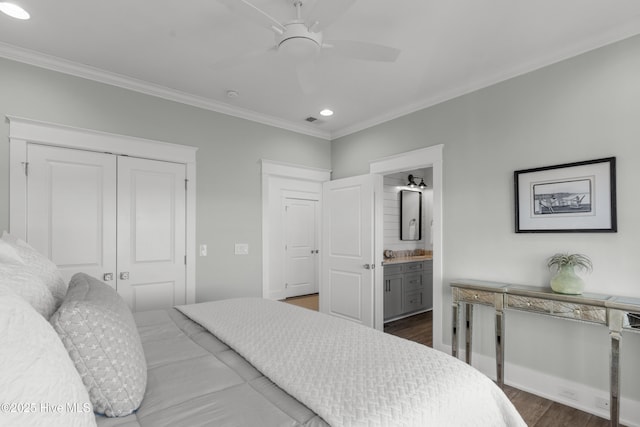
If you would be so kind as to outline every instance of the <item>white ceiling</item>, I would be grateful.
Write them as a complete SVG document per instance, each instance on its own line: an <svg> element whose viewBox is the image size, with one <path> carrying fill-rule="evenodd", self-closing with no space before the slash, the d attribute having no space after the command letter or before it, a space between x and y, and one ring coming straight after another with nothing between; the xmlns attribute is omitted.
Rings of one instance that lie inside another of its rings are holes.
<svg viewBox="0 0 640 427"><path fill-rule="evenodd" d="M262 52L273 46L275 34L234 13L215 0L108 0L14 0L30 12L31 21L19 21L0 14L0 56L113 84L312 135L332 139L613 42L640 33L640 0L360 0L324 31L325 38L368 41L402 49L396 63L380 63L322 55L316 62L312 94L300 89L294 65L275 54L244 57L247 53ZM285 21L294 17L293 0L251 0L254 4L279 20ZM331 107L336 114L327 120L317 114L323 107ZM226 96L227 90L236 90L240 95L233 100ZM319 121L311 125L303 120L309 116L319 117ZM331 0L308 0L303 9L313 7L312 3Z"/></svg>

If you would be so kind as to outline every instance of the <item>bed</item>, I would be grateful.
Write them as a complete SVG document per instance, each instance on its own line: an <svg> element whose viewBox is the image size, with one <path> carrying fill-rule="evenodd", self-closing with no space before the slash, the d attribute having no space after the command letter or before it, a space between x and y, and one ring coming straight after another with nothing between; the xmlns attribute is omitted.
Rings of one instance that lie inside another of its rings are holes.
<svg viewBox="0 0 640 427"><path fill-rule="evenodd" d="M520 426L526 425L506 396L489 378L462 362L442 352L344 320L280 302L254 298L231 299L132 314L117 293L107 285L85 274L76 274L48 320L42 314L52 312L24 293L20 295L0 285L0 322L3 344L0 348L0 403L5 403L0 414L0 424L13 425L129 427L196 426ZM0 269L0 280L7 277L7 262Z"/></svg>

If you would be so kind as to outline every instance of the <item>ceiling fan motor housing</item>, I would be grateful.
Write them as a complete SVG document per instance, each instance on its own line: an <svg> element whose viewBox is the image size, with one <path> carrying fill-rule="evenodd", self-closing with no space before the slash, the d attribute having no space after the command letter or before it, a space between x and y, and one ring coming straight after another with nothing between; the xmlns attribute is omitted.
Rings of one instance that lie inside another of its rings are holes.
<svg viewBox="0 0 640 427"><path fill-rule="evenodd" d="M285 31L281 34L276 34L276 42L279 51L285 51L292 56L299 57L306 57L316 54L320 49L322 45L322 33L311 32L303 22L292 22L285 25Z"/></svg>

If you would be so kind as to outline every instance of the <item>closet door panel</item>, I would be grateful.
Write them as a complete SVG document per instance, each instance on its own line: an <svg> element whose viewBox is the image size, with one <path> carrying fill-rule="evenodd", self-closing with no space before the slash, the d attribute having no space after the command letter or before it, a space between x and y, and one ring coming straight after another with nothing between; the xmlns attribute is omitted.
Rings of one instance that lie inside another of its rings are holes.
<svg viewBox="0 0 640 427"><path fill-rule="evenodd" d="M102 280L105 273L116 273L116 158L108 154L29 144L28 149L29 173L27 179L27 240L29 244L52 260L60 269L66 282L77 272L84 272Z"/></svg>
<svg viewBox="0 0 640 427"><path fill-rule="evenodd" d="M175 193L173 189L175 176L169 173L162 173L140 170L134 170L131 175L131 199L132 206L131 231L133 255L133 259L136 263L153 262L171 262L175 260L174 248L175 229L174 218Z"/></svg>
<svg viewBox="0 0 640 427"><path fill-rule="evenodd" d="M185 185L186 169L184 164L180 164L127 157L119 157L118 165L118 291L134 311L164 308L186 303L185 273L185 218L186 194Z"/></svg>

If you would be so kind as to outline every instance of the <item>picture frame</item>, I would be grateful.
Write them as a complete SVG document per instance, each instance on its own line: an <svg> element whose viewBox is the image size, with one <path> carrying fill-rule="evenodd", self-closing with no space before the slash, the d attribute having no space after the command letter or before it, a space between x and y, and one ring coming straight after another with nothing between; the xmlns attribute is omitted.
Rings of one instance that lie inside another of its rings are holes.
<svg viewBox="0 0 640 427"><path fill-rule="evenodd" d="M514 171L515 203L515 233L557 233L580 232L617 232L616 187L616 157L599 159Z"/></svg>

